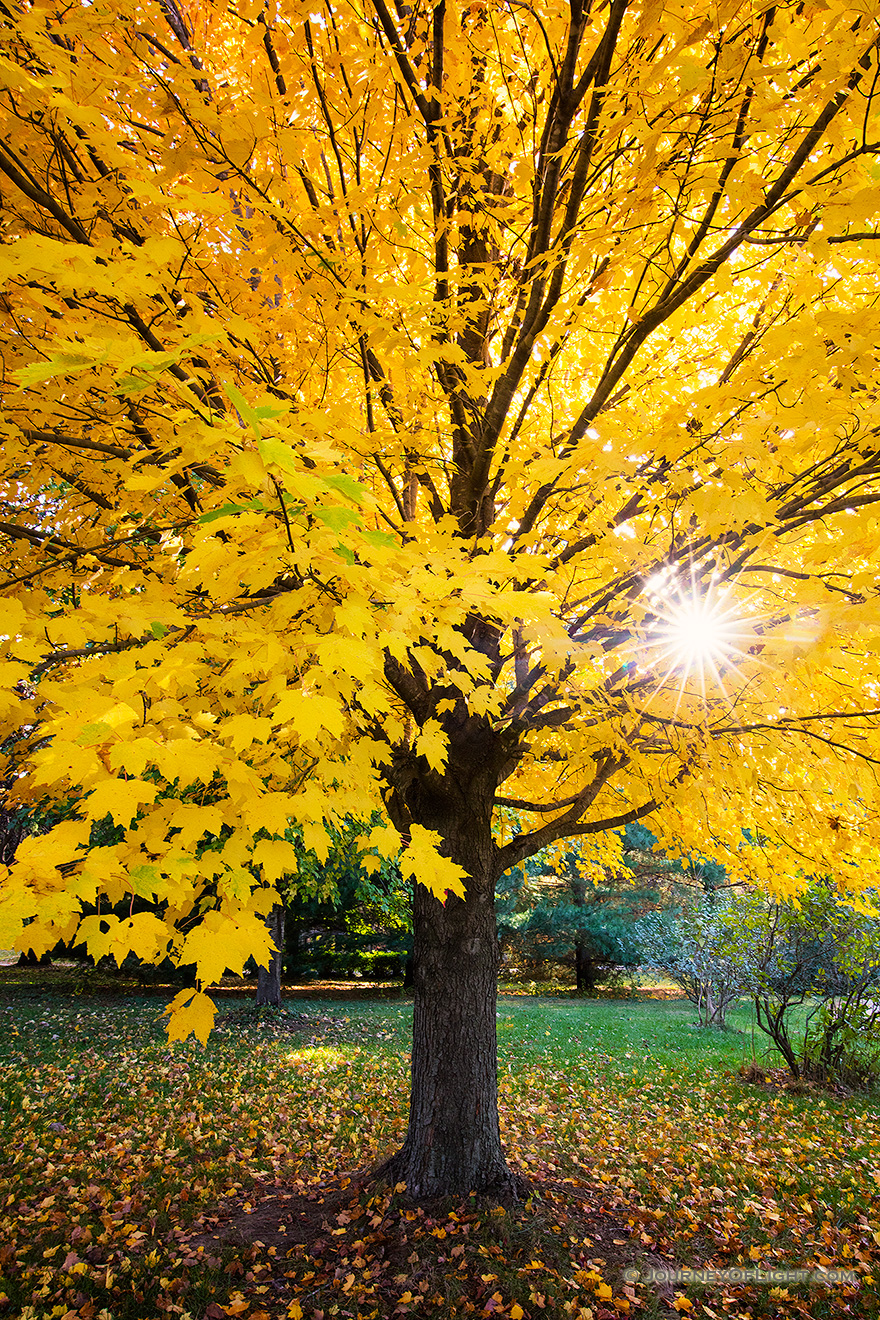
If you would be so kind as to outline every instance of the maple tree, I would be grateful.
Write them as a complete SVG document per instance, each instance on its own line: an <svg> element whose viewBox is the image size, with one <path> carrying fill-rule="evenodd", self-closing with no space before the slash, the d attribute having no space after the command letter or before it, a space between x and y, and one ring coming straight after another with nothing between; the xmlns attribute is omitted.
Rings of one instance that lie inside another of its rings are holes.
<svg viewBox="0 0 880 1320"><path fill-rule="evenodd" d="M649 815L662 840L704 841L729 873L792 888L804 868L870 886L877 872L876 518L880 469L876 389L877 19L857 4L725 2L707 12L673 0L560 5L543 14L516 0L402 5L143 4L2 7L3 365L3 718L38 730L16 777L15 801L70 804L52 830L24 840L4 889L2 938L40 951L76 934L95 953L197 962L202 984L270 951L266 924L280 880L297 883L291 824L320 858L335 823L385 807L385 822L364 835L365 861L397 856L415 890L415 1018L409 1136L388 1169L417 1195L509 1185L496 1106L494 882L504 871L558 838L594 835L596 868L619 862L619 827ZM185 990L172 1005L171 1036L209 1031L210 997ZM153 911L80 919L80 905L129 895L153 901ZM123 839L92 848L92 824L110 817Z"/></svg>

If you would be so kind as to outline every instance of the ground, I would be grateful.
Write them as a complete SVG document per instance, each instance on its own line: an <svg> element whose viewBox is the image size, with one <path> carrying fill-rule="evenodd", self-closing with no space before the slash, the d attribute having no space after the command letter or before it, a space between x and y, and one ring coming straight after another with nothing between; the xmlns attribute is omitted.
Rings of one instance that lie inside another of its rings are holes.
<svg viewBox="0 0 880 1320"><path fill-rule="evenodd" d="M223 1000L219 1027L205 1050L193 1043L168 1049L156 997L61 993L51 990L23 978L0 988L0 1070L6 1130L0 1167L0 1314L40 1320L153 1320L164 1315L203 1320L238 1314L250 1320L495 1316L519 1320L617 1320L621 1317L880 1317L880 1115L877 1098L784 1088L742 1008L731 1019L743 1034L696 1031L687 1001L629 1002L503 996L498 1006L502 1132L512 1162L530 1187L523 1200L499 1206L466 1199L416 1207L402 1189L378 1185L370 1172L404 1134L410 1005L405 998L291 999L285 1015L255 1014L241 997ZM859 1284L684 1283L648 1277L673 1267L852 1269ZM756 1058L776 1085L746 1080Z"/></svg>

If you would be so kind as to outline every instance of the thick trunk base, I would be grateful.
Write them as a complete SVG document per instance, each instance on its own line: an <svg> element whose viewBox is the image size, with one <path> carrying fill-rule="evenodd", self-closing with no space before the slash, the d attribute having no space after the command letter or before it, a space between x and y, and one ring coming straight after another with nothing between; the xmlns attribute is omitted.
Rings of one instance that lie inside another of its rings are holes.
<svg viewBox="0 0 880 1320"><path fill-rule="evenodd" d="M495 788L511 754L486 721L468 714L462 703L442 776L409 749L399 749L389 768L391 818L403 834L415 825L436 832L443 841L443 852L465 873L464 898L448 892L444 903L418 882L413 892L413 1038L409 1124L404 1144L386 1163L383 1176L404 1185L414 1201L472 1194L515 1196L518 1181L507 1164L500 1136L497 1077L496 1007L499 954L493 897L501 859L491 831Z"/></svg>
<svg viewBox="0 0 880 1320"><path fill-rule="evenodd" d="M596 967L584 944L579 942L575 947L575 957L576 989L578 993L592 993L595 989L597 981L596 972Z"/></svg>
<svg viewBox="0 0 880 1320"><path fill-rule="evenodd" d="M414 1201L424 1201L473 1194L486 1201L507 1204L525 1201L533 1190L527 1179L507 1164L502 1149L500 1160L491 1171L487 1169L478 1180L478 1185L466 1188L460 1187L453 1191L447 1178L426 1179L423 1172L423 1163L408 1142L371 1173L370 1178L393 1187L403 1183Z"/></svg>
<svg viewBox="0 0 880 1320"><path fill-rule="evenodd" d="M414 1011L410 1123L403 1147L387 1163L384 1175L396 1183L405 1182L409 1196L418 1199L470 1194L512 1195L516 1182L508 1168L501 1143L497 1103L496 1048L496 998L498 951L495 927L492 876L474 855L467 858L470 877L465 901L450 894L445 905L420 885L414 895L415 951L413 985Z"/></svg>

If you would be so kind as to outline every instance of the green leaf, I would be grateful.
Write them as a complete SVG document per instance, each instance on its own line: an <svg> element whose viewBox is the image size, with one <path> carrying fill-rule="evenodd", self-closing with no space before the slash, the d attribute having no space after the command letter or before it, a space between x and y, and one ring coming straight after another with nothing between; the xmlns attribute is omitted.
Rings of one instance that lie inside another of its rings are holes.
<svg viewBox="0 0 880 1320"><path fill-rule="evenodd" d="M103 741L112 731L111 727L107 724L101 721L85 725L76 740L77 744L83 746L95 745Z"/></svg>
<svg viewBox="0 0 880 1320"><path fill-rule="evenodd" d="M20 369L13 374L20 385L25 386L40 384L59 376L73 376L108 361L110 350L102 353L88 354L80 352L56 354L44 362L38 362Z"/></svg>
<svg viewBox="0 0 880 1320"><path fill-rule="evenodd" d="M260 419L259 413L252 407L236 387L229 382L223 382L223 388L226 394L244 420L248 422L259 438L261 433L259 425Z"/></svg>
<svg viewBox="0 0 880 1320"><path fill-rule="evenodd" d="M269 420L286 414L289 410L289 405L285 403L270 403L266 404L262 404L253 409L254 415L261 420Z"/></svg>
<svg viewBox="0 0 880 1320"><path fill-rule="evenodd" d="M361 521L360 515L354 511L340 506L332 506L328 507L316 507L312 512L316 519L334 531L341 532L347 529L350 525L355 524L359 525Z"/></svg>
<svg viewBox="0 0 880 1320"><path fill-rule="evenodd" d="M324 479L327 485L337 490L355 503L360 505L364 502L366 491L363 485L348 475L342 474L329 476Z"/></svg>
<svg viewBox="0 0 880 1320"><path fill-rule="evenodd" d="M154 386L156 378L178 362L183 348L174 353L148 353L138 360L127 360L124 366L125 374L117 377L117 384L113 394L133 394L140 393Z"/></svg>
<svg viewBox="0 0 880 1320"><path fill-rule="evenodd" d="M271 420L286 414L289 410L289 404L273 400L256 405L251 405L231 382L223 382L223 389L241 416L252 428L259 439L261 434L260 422Z"/></svg>
<svg viewBox="0 0 880 1320"><path fill-rule="evenodd" d="M266 507L265 503L256 499L243 504L236 504L228 503L216 509L211 510L201 515L196 521L200 524L207 524L222 518L245 512L258 512L265 511Z"/></svg>
<svg viewBox="0 0 880 1320"><path fill-rule="evenodd" d="M129 395L141 393L153 387L154 382L134 375L128 375L119 379L116 388L112 391L116 395Z"/></svg>
<svg viewBox="0 0 880 1320"><path fill-rule="evenodd" d="M141 864L130 868L128 874L134 893L141 897L150 898L161 889L162 877L157 867L147 864Z"/></svg>
<svg viewBox="0 0 880 1320"><path fill-rule="evenodd" d="M282 442L277 440L261 440L257 444L258 451L265 463L274 463L284 471L297 476L301 475L302 465L293 450Z"/></svg>
<svg viewBox="0 0 880 1320"><path fill-rule="evenodd" d="M397 544L397 539L393 534L373 529L363 529L362 534L363 538L369 543L379 547L389 547L394 548Z"/></svg>

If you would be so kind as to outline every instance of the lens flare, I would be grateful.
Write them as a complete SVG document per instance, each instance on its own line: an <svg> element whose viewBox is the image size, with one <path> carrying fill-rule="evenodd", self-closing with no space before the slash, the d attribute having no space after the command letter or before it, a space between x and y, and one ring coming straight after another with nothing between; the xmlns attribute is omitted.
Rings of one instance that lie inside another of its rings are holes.
<svg viewBox="0 0 880 1320"><path fill-rule="evenodd" d="M712 607L704 600L694 599L672 612L662 629L664 642L670 658L678 657L682 663L693 669L723 662L729 650L731 619Z"/></svg>
<svg viewBox="0 0 880 1320"><path fill-rule="evenodd" d="M678 690L676 710L686 694L697 688L704 703L712 692L726 698L725 674L730 673L755 639L754 622L743 618L728 595L711 581L707 586L692 578L690 583L682 584L673 573L655 576L647 585L652 616L645 639L651 666L659 677L658 691L675 686Z"/></svg>

